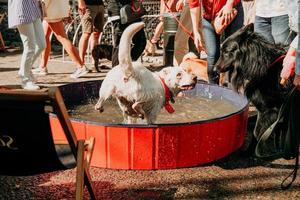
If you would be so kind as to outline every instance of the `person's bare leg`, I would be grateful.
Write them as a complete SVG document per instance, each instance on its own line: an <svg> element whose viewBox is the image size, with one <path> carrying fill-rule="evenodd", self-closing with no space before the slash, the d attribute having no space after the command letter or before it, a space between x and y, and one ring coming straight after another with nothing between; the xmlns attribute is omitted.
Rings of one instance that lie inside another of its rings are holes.
<svg viewBox="0 0 300 200"><path fill-rule="evenodd" d="M157 43L158 39L159 41L160 36L163 31L163 21L160 21L158 25L157 25L155 29L154 34L150 42L153 43Z"/></svg>
<svg viewBox="0 0 300 200"><path fill-rule="evenodd" d="M65 32L63 23L61 20L60 22L50 23L49 24L57 39L63 46L71 58L73 62L75 62L78 66L83 67L84 67L84 64L80 57L77 49L76 49L68 38Z"/></svg>
<svg viewBox="0 0 300 200"><path fill-rule="evenodd" d="M84 32L86 33L83 33L80 39L79 44L79 53L80 57L84 64L85 60L85 57L88 46L88 44L91 33L90 33Z"/></svg>
<svg viewBox="0 0 300 200"><path fill-rule="evenodd" d="M97 45L99 44L99 39L101 32L94 32L92 33L91 44L91 49L92 49ZM92 59L93 65L94 63L95 62L93 58Z"/></svg>
<svg viewBox="0 0 300 200"><path fill-rule="evenodd" d="M50 38L52 31L49 25L46 21L43 22L44 34L45 32L46 47L42 53L41 56L41 62L39 67L43 68L47 68L47 66L51 50L51 42Z"/></svg>

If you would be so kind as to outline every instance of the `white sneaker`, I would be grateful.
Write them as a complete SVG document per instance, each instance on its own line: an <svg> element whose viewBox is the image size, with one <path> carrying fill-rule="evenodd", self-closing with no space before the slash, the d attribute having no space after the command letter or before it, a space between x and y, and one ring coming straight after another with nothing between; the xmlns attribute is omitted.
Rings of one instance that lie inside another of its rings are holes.
<svg viewBox="0 0 300 200"><path fill-rule="evenodd" d="M33 74L38 75L42 75L43 76L48 74L48 72L47 68L40 67L36 67L38 68L35 68L31 70Z"/></svg>
<svg viewBox="0 0 300 200"><path fill-rule="evenodd" d="M24 81L22 84L22 88L26 90L38 90L41 88L33 82L31 81Z"/></svg>
<svg viewBox="0 0 300 200"><path fill-rule="evenodd" d="M85 66L83 67L77 68L77 69L74 73L70 75L71 78L75 78L75 79L85 75L89 72Z"/></svg>

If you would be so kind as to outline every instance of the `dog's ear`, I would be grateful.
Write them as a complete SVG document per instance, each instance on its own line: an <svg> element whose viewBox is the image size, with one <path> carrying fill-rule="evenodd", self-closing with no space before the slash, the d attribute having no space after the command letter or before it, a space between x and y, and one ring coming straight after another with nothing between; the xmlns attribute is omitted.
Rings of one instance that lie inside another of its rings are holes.
<svg viewBox="0 0 300 200"><path fill-rule="evenodd" d="M223 47L225 43L226 44L233 42L232 41L237 42L237 44L238 44L246 39L254 33L254 27L253 23L251 23L249 24L245 26L244 26L238 30L226 39L222 44Z"/></svg>
<svg viewBox="0 0 300 200"><path fill-rule="evenodd" d="M255 24L251 23L249 24L244 27L244 31L248 33L249 34L253 33L254 31L254 25Z"/></svg>
<svg viewBox="0 0 300 200"><path fill-rule="evenodd" d="M254 33L254 27L253 23L251 23L239 29L236 33L232 34L233 35L229 37L232 39L234 38L234 40L238 42L238 43L242 41L246 41L244 40L246 39Z"/></svg>

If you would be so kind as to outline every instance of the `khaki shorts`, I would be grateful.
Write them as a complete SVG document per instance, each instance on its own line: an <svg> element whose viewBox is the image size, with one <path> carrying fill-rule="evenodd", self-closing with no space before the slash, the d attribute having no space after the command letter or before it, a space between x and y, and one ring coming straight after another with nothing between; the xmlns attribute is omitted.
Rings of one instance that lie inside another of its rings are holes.
<svg viewBox="0 0 300 200"><path fill-rule="evenodd" d="M102 32L103 31L104 21L104 6L102 5L87 5L86 8L86 12L81 19L82 25L82 31L86 33L98 32Z"/></svg>

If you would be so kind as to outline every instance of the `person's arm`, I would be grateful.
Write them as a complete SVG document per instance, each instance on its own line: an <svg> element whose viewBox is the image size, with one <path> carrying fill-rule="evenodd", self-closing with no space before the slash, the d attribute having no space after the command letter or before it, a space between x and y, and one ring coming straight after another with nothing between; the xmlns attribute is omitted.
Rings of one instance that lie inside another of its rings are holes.
<svg viewBox="0 0 300 200"><path fill-rule="evenodd" d="M204 35L199 32L202 28L200 30L199 24L200 26L201 14L201 9L199 0L189 0L190 13L191 17L193 33L194 37L194 43L199 52L202 50L204 50L201 40L201 35Z"/></svg>
<svg viewBox="0 0 300 200"><path fill-rule="evenodd" d="M86 11L86 5L84 0L78 0L78 12L80 15L84 15Z"/></svg>
<svg viewBox="0 0 300 200"><path fill-rule="evenodd" d="M176 4L176 10L177 12L182 10L184 5L184 0L178 0Z"/></svg>
<svg viewBox="0 0 300 200"><path fill-rule="evenodd" d="M299 90L300 90L300 40L298 40L297 52L296 59L295 75L294 82L295 87ZM300 33L300 14L299 16L300 12L300 1L298 1L298 33Z"/></svg>
<svg viewBox="0 0 300 200"><path fill-rule="evenodd" d="M298 40L298 36L296 36L296 37L290 45L290 47L283 61L283 67L280 75L281 77L281 84L284 85L291 75L293 75L295 70L296 56L296 51Z"/></svg>

